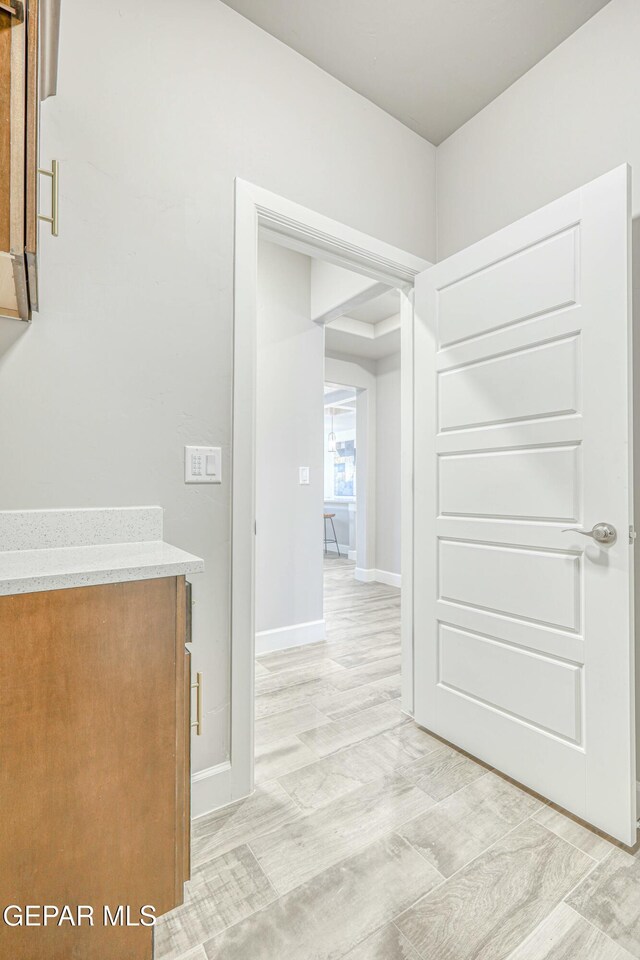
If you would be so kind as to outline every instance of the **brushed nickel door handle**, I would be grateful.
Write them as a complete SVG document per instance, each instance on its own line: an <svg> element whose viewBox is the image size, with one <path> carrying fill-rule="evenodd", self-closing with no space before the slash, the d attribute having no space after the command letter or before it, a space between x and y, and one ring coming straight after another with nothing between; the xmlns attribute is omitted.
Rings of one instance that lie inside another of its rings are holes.
<svg viewBox="0 0 640 960"><path fill-rule="evenodd" d="M581 528L566 528L561 532L574 532L584 536L590 537L595 541L601 544L613 544L617 538L617 532L615 527L611 524L601 522L594 525L591 531L579 529Z"/></svg>

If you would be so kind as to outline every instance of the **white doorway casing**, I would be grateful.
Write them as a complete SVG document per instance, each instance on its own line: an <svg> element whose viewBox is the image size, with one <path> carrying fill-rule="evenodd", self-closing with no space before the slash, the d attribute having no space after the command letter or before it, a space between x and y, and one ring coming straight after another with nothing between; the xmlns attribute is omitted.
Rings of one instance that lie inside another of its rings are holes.
<svg viewBox="0 0 640 960"><path fill-rule="evenodd" d="M193 815L197 816L247 795L253 790L254 725L255 579L255 421L257 266L259 236L364 275L401 290L402 366L410 372L413 362L412 305L410 295L415 276L430 266L429 262L237 178L235 204L234 305L234 364L232 453L231 660L231 721L229 762L199 773L193 779ZM413 407L403 403L402 428L403 460L402 521L403 556L402 639L403 708L410 713L413 708L412 542L413 448Z"/></svg>

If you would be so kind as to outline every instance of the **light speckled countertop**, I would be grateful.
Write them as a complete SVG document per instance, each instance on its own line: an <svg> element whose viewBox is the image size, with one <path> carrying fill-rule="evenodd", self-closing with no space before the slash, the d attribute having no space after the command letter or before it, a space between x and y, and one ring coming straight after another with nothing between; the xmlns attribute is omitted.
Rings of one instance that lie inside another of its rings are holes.
<svg viewBox="0 0 640 960"><path fill-rule="evenodd" d="M138 507L74 510L20 511L0 511L0 596L92 585L198 573L204 569L203 560L162 541L162 510L157 507Z"/></svg>

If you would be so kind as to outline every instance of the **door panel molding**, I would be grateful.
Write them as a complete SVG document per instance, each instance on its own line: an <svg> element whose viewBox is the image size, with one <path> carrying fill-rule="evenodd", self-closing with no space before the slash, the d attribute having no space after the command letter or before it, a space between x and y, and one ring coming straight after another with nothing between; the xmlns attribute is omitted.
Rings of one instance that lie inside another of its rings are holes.
<svg viewBox="0 0 640 960"><path fill-rule="evenodd" d="M415 469L416 473L414 577L421 586L414 599L416 714L417 721L627 844L635 842L636 807L633 594L633 558L626 531L633 522L631 494L631 387L629 289L629 168L624 165L432 267L415 280ZM618 541L606 547L565 528L589 528L604 520L619 530Z"/></svg>

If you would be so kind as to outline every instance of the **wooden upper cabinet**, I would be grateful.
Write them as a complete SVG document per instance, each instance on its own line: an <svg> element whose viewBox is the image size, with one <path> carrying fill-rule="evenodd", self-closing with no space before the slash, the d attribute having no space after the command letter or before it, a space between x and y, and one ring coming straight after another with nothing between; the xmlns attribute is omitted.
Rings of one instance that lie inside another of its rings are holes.
<svg viewBox="0 0 640 960"><path fill-rule="evenodd" d="M26 58L26 71L25 148L25 252L28 296L31 310L38 310L38 278L37 274L38 208L39 116L39 60L40 38L39 24L41 12L39 0L29 0L27 7Z"/></svg>
<svg viewBox="0 0 640 960"><path fill-rule="evenodd" d="M56 31L59 20L59 0L0 0L0 162L2 174L0 181L0 316L30 321L33 310L38 310L38 272L37 268L38 200L39 73L42 68L42 52L57 51L57 43L40 34L42 23L52 23ZM53 71L49 60L46 71L48 86Z"/></svg>

